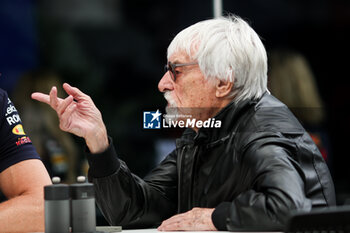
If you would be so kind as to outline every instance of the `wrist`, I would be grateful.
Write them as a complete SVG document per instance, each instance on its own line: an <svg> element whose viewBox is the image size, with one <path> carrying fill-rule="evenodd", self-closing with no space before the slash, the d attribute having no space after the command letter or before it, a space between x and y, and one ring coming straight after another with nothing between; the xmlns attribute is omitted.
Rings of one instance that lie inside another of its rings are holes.
<svg viewBox="0 0 350 233"><path fill-rule="evenodd" d="M229 218L230 212L231 203L229 202L224 202L220 204L214 209L211 216L212 220L212 221L216 229L217 229L220 231L226 231L227 229L227 219Z"/></svg>
<svg viewBox="0 0 350 233"><path fill-rule="evenodd" d="M98 130L94 130L91 134L86 136L85 140L88 148L92 154L100 153L104 151L108 148L109 144L107 133L105 127L103 127Z"/></svg>
<svg viewBox="0 0 350 233"><path fill-rule="evenodd" d="M100 178L109 176L118 171L121 165L116 153L113 145L113 141L111 137L108 137L109 145L109 146L106 150L101 153L92 154L88 149L89 148L85 148L85 153L87 160L89 164L89 169L88 173L89 179L92 178Z"/></svg>

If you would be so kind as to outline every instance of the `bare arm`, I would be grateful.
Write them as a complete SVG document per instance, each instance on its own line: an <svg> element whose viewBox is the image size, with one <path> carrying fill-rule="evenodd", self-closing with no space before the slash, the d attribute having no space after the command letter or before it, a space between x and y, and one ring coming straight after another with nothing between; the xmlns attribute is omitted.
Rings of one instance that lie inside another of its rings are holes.
<svg viewBox="0 0 350 233"><path fill-rule="evenodd" d="M73 87L66 83L62 86L69 96L67 98L63 99L57 97L57 91L56 87L52 87L49 95L41 93L33 93L31 98L50 105L57 113L60 123L61 130L72 133L85 139L87 145L91 153L97 153L102 152L108 148L108 142L107 131L102 119L101 113L96 107L90 97L82 92L77 88Z"/></svg>
<svg viewBox="0 0 350 233"><path fill-rule="evenodd" d="M43 186L50 184L51 182L47 172L42 162L36 159L31 159L20 162L8 168L1 173L0 174L0 188L9 200L0 204L0 226L1 232L25 232L44 231L44 207Z"/></svg>

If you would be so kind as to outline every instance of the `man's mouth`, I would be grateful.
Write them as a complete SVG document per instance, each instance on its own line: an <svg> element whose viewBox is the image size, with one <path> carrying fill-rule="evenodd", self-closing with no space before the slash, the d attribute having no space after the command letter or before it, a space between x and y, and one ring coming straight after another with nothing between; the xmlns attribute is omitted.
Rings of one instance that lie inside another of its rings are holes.
<svg viewBox="0 0 350 233"><path fill-rule="evenodd" d="M164 95L164 97L167 101L167 107L176 107L176 104L172 97L170 92L165 92Z"/></svg>

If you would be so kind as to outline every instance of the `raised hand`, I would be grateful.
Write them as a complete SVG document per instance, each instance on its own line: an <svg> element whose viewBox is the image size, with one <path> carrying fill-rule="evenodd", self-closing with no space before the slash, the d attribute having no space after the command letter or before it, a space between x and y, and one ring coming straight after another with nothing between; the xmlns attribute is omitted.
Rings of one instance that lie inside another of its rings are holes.
<svg viewBox="0 0 350 233"><path fill-rule="evenodd" d="M77 88L73 87L64 82L63 87L69 96L64 99L57 97L57 88L53 86L49 94L50 95L36 92L32 94L31 98L50 105L56 112L58 116L60 124L60 128L64 131L69 132L84 138L91 153L98 153L104 151L108 146L108 140L106 128L103 122L101 113L97 108L90 97L82 92Z"/></svg>

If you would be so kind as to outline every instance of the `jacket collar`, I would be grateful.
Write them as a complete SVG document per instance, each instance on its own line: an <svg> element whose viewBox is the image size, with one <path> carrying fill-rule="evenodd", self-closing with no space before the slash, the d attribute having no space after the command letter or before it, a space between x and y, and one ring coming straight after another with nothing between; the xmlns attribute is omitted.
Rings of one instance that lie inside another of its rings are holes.
<svg viewBox="0 0 350 233"><path fill-rule="evenodd" d="M232 131L240 117L247 112L247 108L248 109L257 104L258 100L245 100L238 103L238 104L232 101L226 106L222 109L214 116L215 120L221 120L221 128L200 128L197 134L193 129L186 129L183 134L180 138L176 140L176 146L179 147L183 146L185 144L203 144L214 143L221 140L228 139Z"/></svg>
<svg viewBox="0 0 350 233"><path fill-rule="evenodd" d="M228 137L232 133L232 129L236 126L238 120L243 114L247 112L247 109L256 104L256 101L249 100L245 100L238 103L238 104L233 101L228 104L228 105L218 112L214 118L221 121L221 128L203 128L199 129L198 134L193 138L196 144L200 144L205 143L205 144L218 141Z"/></svg>

